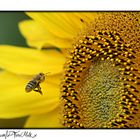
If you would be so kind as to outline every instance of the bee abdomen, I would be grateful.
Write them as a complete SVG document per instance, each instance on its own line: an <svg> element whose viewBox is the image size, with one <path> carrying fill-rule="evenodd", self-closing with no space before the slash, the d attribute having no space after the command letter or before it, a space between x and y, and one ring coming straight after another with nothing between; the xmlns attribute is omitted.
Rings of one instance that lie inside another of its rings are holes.
<svg viewBox="0 0 140 140"><path fill-rule="evenodd" d="M25 88L25 91L28 92L29 92L36 88L37 82L35 81L29 81Z"/></svg>

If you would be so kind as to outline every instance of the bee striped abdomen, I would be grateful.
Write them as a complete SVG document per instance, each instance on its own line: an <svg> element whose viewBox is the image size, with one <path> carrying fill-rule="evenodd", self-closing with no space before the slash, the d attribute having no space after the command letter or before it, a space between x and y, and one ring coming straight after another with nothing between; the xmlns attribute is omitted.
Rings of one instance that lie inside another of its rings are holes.
<svg viewBox="0 0 140 140"><path fill-rule="evenodd" d="M26 86L25 89L26 92L31 92L32 90L41 94L42 96L41 86L40 88L40 83L44 82L45 78L45 74L44 73L40 73L36 75L32 78L33 79L29 81Z"/></svg>
<svg viewBox="0 0 140 140"><path fill-rule="evenodd" d="M37 84L37 82L32 80L33 81L29 81L25 88L25 91L28 92L29 92L36 88Z"/></svg>

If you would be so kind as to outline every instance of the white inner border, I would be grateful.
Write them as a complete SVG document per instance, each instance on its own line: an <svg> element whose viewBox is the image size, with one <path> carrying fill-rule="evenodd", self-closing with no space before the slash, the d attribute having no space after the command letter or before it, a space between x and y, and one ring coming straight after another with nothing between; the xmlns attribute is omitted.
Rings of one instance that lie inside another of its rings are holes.
<svg viewBox="0 0 140 140"><path fill-rule="evenodd" d="M138 0L0 0L0 10L5 11L15 11L19 10L26 11L60 11L84 11L103 11L107 10L108 11L112 11L117 10L122 11L140 11L140 1ZM121 130L94 130L96 129L90 130L54 130L42 129L44 130L36 129L32 130L28 129L26 130L37 134L37 138L30 138L28 139L41 140L49 139L53 140L53 139L57 140L61 139L62 140L91 140L89 139L96 140L103 140L123 140L127 139L128 140L132 140L139 139L140 137L140 130L125 130L127 131ZM23 138L17 138L17 139L27 140L27 137ZM0 130L1 132L0 133L5 133L6 130ZM8 138L9 140L16 139L16 138ZM25 129L20 129L20 131L25 131ZM5 139L3 138L2 138L0 139Z"/></svg>
<svg viewBox="0 0 140 140"><path fill-rule="evenodd" d="M0 10L19 10L30 11L34 10L45 11L64 10L66 11L71 10L77 10L79 11L84 10L88 11L99 10L99 11L106 10L140 10L140 1L138 0L0 0Z"/></svg>
<svg viewBox="0 0 140 140"><path fill-rule="evenodd" d="M34 138L28 137L27 136L19 137L18 136L14 137L14 135L13 135L6 137L7 140L134 140L139 139L140 130L129 130L125 131L121 129L122 130L114 130L108 129L110 130L104 129L101 130L97 129L84 129L80 130L72 129L52 129L32 129L14 129L7 130L5 129L0 131L0 135L5 134L7 131L8 130L8 134L11 131L18 132L18 134L20 134L26 132L27 132L29 136L29 133L33 134L31 135L33 136L37 134L38 135ZM6 139L4 137L0 137L1 140L5 140Z"/></svg>

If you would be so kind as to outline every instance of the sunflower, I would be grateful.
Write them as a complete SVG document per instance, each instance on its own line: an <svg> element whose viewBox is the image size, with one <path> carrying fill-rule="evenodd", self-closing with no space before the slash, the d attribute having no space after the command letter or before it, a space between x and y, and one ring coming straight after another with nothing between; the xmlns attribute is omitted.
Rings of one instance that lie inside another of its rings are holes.
<svg viewBox="0 0 140 140"><path fill-rule="evenodd" d="M140 51L139 47L140 33L140 14L137 12L103 12L99 13L89 12L34 12L30 12L26 14L32 19L19 23L19 27L21 32L26 39L30 48L21 48L14 46L0 46L0 53L1 57L0 66L3 69L0 74L1 78L1 97L0 118L12 118L16 117L29 116L24 127L28 128L35 127L46 127L58 128L62 127L73 128L133 128L140 127L140 110L139 106L140 102L140 68ZM46 81L40 84L43 92L43 96L32 92L28 94L24 92L24 87L34 74L39 73L40 72L49 73L46 77Z"/></svg>

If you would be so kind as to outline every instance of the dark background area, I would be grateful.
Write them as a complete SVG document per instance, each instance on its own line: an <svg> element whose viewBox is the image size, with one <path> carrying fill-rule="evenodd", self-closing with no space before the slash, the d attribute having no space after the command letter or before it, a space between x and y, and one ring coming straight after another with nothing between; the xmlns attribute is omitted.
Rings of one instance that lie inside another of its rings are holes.
<svg viewBox="0 0 140 140"><path fill-rule="evenodd" d="M13 45L25 47L28 47L25 40L22 36L18 28L18 23L23 20L28 19L30 18L28 17L23 13L25 12L0 12L0 45L4 45L5 44L9 45ZM4 119L0 118L0 128L22 128L22 127L24 124L27 118L28 117L22 117L24 118Z"/></svg>
<svg viewBox="0 0 140 140"><path fill-rule="evenodd" d="M23 20L28 19L30 19L23 13L25 12L0 12L0 44L18 45L22 46L27 47L27 45L25 41L25 40L20 33L19 29L18 28L18 23Z"/></svg>

